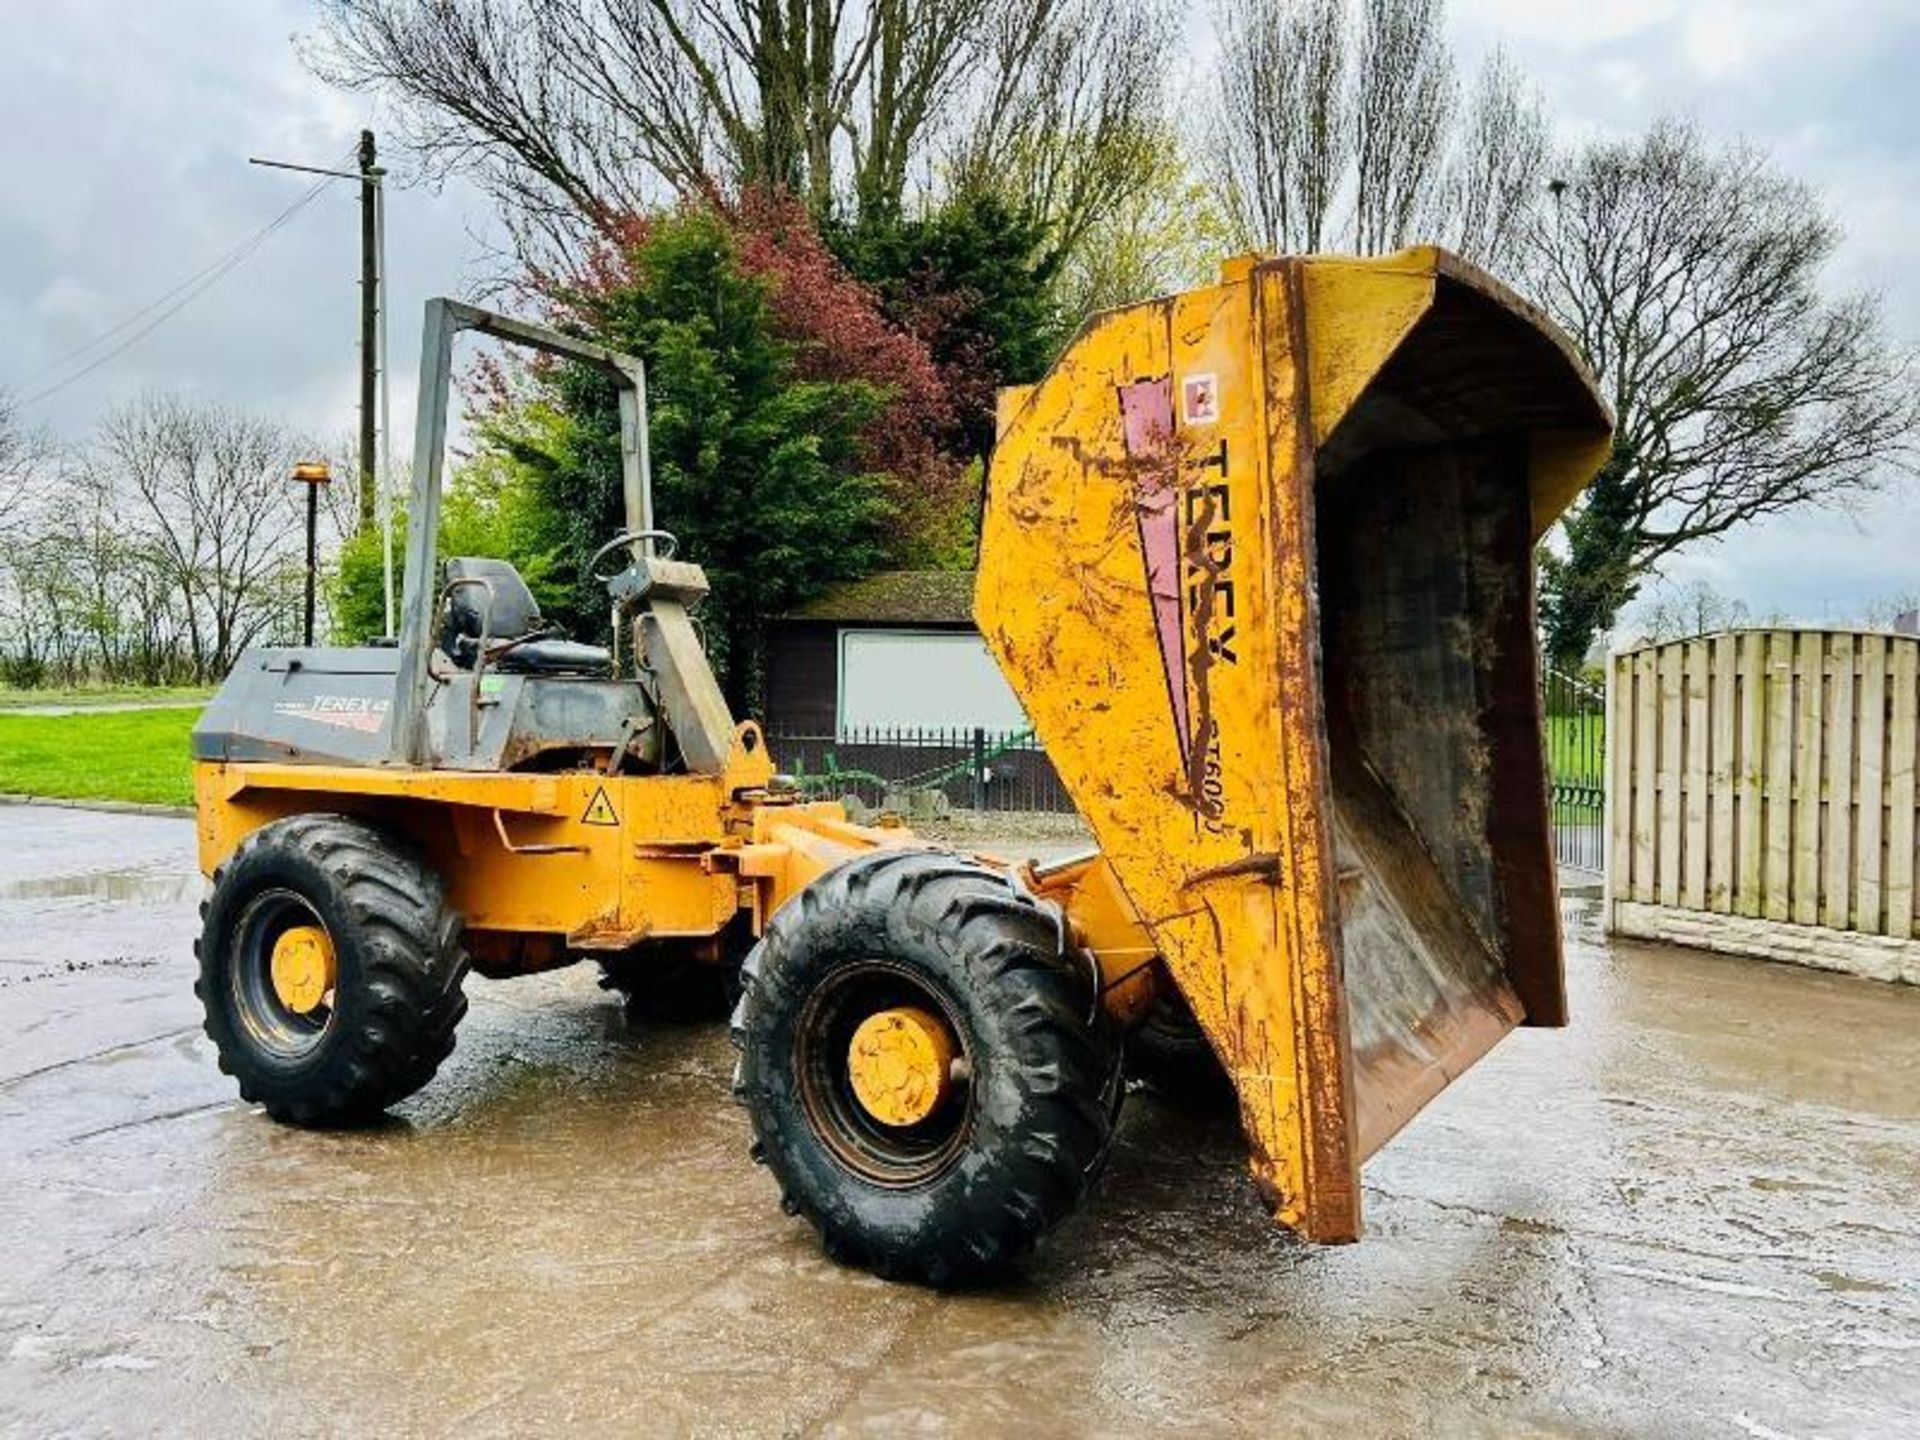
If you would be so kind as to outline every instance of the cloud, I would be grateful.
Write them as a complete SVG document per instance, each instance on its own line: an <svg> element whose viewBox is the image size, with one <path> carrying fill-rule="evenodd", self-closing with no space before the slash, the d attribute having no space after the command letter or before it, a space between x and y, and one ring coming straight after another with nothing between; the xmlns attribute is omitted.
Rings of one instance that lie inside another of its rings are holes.
<svg viewBox="0 0 1920 1440"><path fill-rule="evenodd" d="M30 309L33 314L51 327L69 329L89 335L109 328L108 297L99 289L76 276L63 274L54 277L40 293L31 300Z"/></svg>
<svg viewBox="0 0 1920 1440"><path fill-rule="evenodd" d="M1741 601L1756 620L1776 616L1811 623L1841 623L1860 618L1871 604L1897 595L1920 592L1920 565L1916 565L1914 511L1920 487L1902 478L1852 510L1811 510L1767 520L1740 530L1719 544L1698 545L1669 560L1660 573L1668 585L1683 586L1699 579L1729 598Z"/></svg>
<svg viewBox="0 0 1920 1440"><path fill-rule="evenodd" d="M1790 0L1455 0L1456 33L1465 60L1500 42L1540 84L1566 137L1633 134L1662 112L1692 115L1710 134L1744 138L1769 149L1783 168L1814 185L1847 234L1828 276L1835 289L1878 291L1892 337L1908 347L1920 347L1920 284L1912 272L1911 237L1920 231L1920 108L1913 101L1913 76L1920 59L1920 12L1906 0L1835 0L1818 7ZM1662 573L1673 582L1703 579L1763 616L1777 612L1808 620L1844 620L1887 594L1920 589L1920 495L1905 479L1889 475L1885 492L1853 513L1815 509L1743 529L1718 544L1697 547L1667 561Z"/></svg>
<svg viewBox="0 0 1920 1440"><path fill-rule="evenodd" d="M297 198L299 178L247 166L250 153L326 163L346 155L363 124L386 128L367 98L333 92L304 72L291 39L314 25L313 7L298 0L197 0L193 7L66 0L11 8L0 54L0 86L16 119L0 136L0 388L35 379L58 357L184 279ZM1711 132L1742 135L1772 148L1784 166L1820 186L1849 233L1833 271L1836 283L1882 291L1897 335L1920 344L1920 283L1911 272L1911 236L1920 232L1920 107L1913 102L1913 74L1920 57L1920 8L1899 0L1492 0L1453 0L1455 43L1466 65L1500 42L1541 85L1566 135L1630 134L1664 111L1691 113ZM104 411L153 385L181 389L276 413L316 436L350 434L356 420L357 227L354 187L343 184L321 197L249 261L146 340L36 408L61 434L83 436ZM1908 486L1853 519L1819 511L1757 528L1674 561L1674 574L1702 573L1761 613L1841 610L1915 583L1920 527ZM389 209L393 413L403 452L410 425L421 304L431 294L470 292L485 275L483 237L498 237L498 223L480 193L456 181L443 189L395 188Z"/></svg>
<svg viewBox="0 0 1920 1440"><path fill-rule="evenodd" d="M174 7L70 0L11 16L0 56L0 84L15 113L35 121L0 129L0 166L9 177L0 215L0 386L24 393L73 374L53 362L191 276L300 197L308 180L246 164L256 154L331 166L349 155L362 125L380 121L365 98L332 92L305 73L292 50L291 36L312 24L311 7L288 0L201 0L189 26ZM303 431L328 436L350 432L357 421L358 188L343 181L324 193L232 273L122 355L32 408L60 434L83 436L104 412L151 386L179 389L282 415ZM396 431L409 421L421 302L429 295L467 290L490 214L472 187L454 183L441 192L395 187L387 209Z"/></svg>
<svg viewBox="0 0 1920 1440"><path fill-rule="evenodd" d="M1526 0L1458 0L1452 8L1456 21L1499 35L1518 45L1545 43L1582 48L1639 34L1668 21L1684 7L1683 0Z"/></svg>

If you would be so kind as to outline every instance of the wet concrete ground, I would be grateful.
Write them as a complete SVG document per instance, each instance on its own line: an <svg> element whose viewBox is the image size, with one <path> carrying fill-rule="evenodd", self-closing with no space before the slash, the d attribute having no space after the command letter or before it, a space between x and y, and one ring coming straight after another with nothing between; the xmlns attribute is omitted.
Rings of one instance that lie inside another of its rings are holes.
<svg viewBox="0 0 1920 1440"><path fill-rule="evenodd" d="M1301 1248L1262 1221L1230 1133L1133 1096L1103 1191L1016 1285L954 1298L889 1285L827 1263L745 1156L745 1121L727 1100L728 1051L718 1031L630 1031L586 971L469 989L474 1008L448 1070L385 1129L355 1134L299 1134L241 1106L213 1064L190 990L196 885L184 821L5 807L0 827L0 1434L229 1434L603 1432L797 1433L1905 1435L1920 1423L1920 993L1829 975L1638 946L1598 944L1591 901L1572 901L1574 1028L1513 1036L1367 1166L1368 1240L1338 1251Z"/></svg>

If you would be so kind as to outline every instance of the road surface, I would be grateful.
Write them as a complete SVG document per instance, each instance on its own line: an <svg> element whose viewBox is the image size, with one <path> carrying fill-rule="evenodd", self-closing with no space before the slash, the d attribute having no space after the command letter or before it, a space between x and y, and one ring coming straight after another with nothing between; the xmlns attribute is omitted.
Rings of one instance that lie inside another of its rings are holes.
<svg viewBox="0 0 1920 1440"><path fill-rule="evenodd" d="M1920 994L1860 980L1642 946L1599 944L1591 900L1569 900L1574 1027L1512 1036L1366 1167L1367 1240L1347 1249L1302 1248L1262 1220L1231 1132L1133 1096L1103 1189L1015 1284L957 1297L892 1286L827 1263L745 1154L745 1121L728 1100L729 1051L717 1030L630 1030L587 972L470 987L474 1010L442 1077L384 1128L340 1135L286 1131L237 1101L200 1035L190 957L197 894L187 821L6 806L0 830L0 1434L506 1434L535 1429L708 1434L1361 1434L1914 1435L1920 1418Z"/></svg>

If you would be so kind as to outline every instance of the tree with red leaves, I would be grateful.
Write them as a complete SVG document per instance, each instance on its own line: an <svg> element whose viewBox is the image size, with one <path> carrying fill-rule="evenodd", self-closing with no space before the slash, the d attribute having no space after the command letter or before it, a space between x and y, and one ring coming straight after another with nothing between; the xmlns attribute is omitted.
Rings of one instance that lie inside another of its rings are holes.
<svg viewBox="0 0 1920 1440"><path fill-rule="evenodd" d="M809 381L870 383L888 396L884 414L862 434L868 464L898 481L893 497L902 521L898 564L915 565L971 559L974 497L965 485L965 462L955 457L961 413L953 391L954 375L937 362L925 337L890 321L874 288L852 277L823 239L806 208L791 196L755 191L725 210L736 240L741 270L770 281L769 301L775 333L792 346L795 372Z"/></svg>
<svg viewBox="0 0 1920 1440"><path fill-rule="evenodd" d="M725 204L704 202L617 223L572 284L539 276L537 286L557 322L641 357L647 364L657 518L710 575L709 647L733 705L744 714L757 702L765 622L830 585L888 565L927 564L951 546L956 510L972 520L961 468L940 449L953 415L926 345L887 322L872 291L846 275L797 204L757 195ZM554 530L528 542L558 556L577 581L570 622L581 631L600 628L601 595L579 567L621 524L617 407L606 378L579 367L553 363L532 372L532 399L506 388L485 432L530 474Z"/></svg>

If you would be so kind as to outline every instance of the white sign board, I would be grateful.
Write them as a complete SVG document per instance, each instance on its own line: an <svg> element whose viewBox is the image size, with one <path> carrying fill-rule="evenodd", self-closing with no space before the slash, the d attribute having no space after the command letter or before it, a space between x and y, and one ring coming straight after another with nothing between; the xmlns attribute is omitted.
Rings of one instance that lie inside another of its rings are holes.
<svg viewBox="0 0 1920 1440"><path fill-rule="evenodd" d="M872 728L957 729L977 727L998 732L1025 730L1029 723L979 635L971 633L846 629L840 635L839 729L841 733Z"/></svg>

